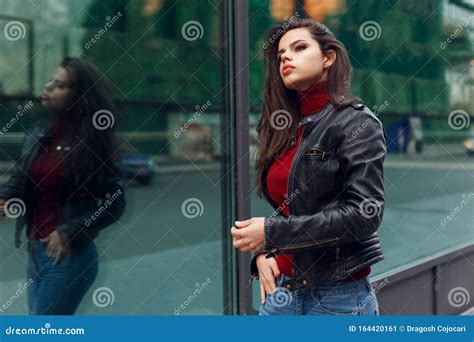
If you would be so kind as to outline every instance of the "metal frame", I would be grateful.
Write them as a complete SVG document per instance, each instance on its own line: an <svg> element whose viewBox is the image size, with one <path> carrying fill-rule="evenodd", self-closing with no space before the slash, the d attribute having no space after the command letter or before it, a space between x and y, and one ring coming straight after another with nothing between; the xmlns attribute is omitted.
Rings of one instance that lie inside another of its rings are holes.
<svg viewBox="0 0 474 342"><path fill-rule="evenodd" d="M250 144L249 129L249 103L248 86L249 82L248 61L249 47L248 14L248 0L230 0L233 15L229 17L229 23L232 28L231 32L232 38L231 50L232 82L234 89L233 95L234 111L234 132L235 142L233 158L233 164L235 167L235 178L234 186L236 202L235 215L238 220L248 219L251 215L249 170L250 166L249 151ZM250 254L236 251L237 260L237 309L235 313L242 315L249 315L254 313L252 306L252 288L248 282L250 274L249 266L250 260Z"/></svg>
<svg viewBox="0 0 474 342"><path fill-rule="evenodd" d="M466 305L457 305L455 296L469 298L469 293L474 294L474 279L473 275L474 255L474 241L454 247L381 274L371 279L378 299L381 314L386 315L459 315L474 306L474 295Z"/></svg>
<svg viewBox="0 0 474 342"><path fill-rule="evenodd" d="M222 66L222 76L223 102L224 104L222 110L225 115L222 115L220 131L224 132L229 128L229 133L221 135L221 144L224 152L222 156L221 173L221 210L222 224L221 228L222 236L222 245L223 285L223 315L230 315L236 312L235 301L236 295L234 255L229 229L234 218L234 207L235 197L233 191L233 177L232 158L234 154L232 149L233 141L233 124L232 119L234 110L234 103L231 95L233 92L231 62L224 62L231 60L230 46L232 38L229 22L230 18L230 8L228 0L222 0L220 4L220 9L221 13L219 45L220 45L219 54L223 61Z"/></svg>

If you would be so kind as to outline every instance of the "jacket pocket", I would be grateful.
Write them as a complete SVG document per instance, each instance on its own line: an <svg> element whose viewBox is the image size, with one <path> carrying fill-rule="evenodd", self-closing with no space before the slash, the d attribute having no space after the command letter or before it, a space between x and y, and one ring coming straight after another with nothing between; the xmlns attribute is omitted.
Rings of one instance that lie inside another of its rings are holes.
<svg viewBox="0 0 474 342"><path fill-rule="evenodd" d="M303 151L302 156L306 158L325 160L329 156L329 152L327 150L316 147L312 147Z"/></svg>
<svg viewBox="0 0 474 342"><path fill-rule="evenodd" d="M319 208L324 207L324 203L328 203L332 202L334 197L337 193L336 188L336 182L338 167L338 163L337 158L333 158L333 153L329 149L318 147L311 147L304 150L302 154L302 159L308 162L308 167L311 169L305 174L309 177L308 184L311 189L313 202L314 206L314 210L318 210Z"/></svg>

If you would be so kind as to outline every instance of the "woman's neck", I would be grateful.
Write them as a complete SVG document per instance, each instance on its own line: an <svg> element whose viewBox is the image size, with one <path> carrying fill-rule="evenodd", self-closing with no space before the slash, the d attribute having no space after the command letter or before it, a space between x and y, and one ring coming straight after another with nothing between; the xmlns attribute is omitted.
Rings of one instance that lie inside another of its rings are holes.
<svg viewBox="0 0 474 342"><path fill-rule="evenodd" d="M70 119L69 121L66 113L54 113L53 122L54 130L55 134L63 135L61 134L66 130L70 128L71 124Z"/></svg>
<svg viewBox="0 0 474 342"><path fill-rule="evenodd" d="M327 89L327 85L326 81L323 81L315 83L307 89L301 91L297 91L299 99L299 105L300 111L303 116L307 116L313 114L320 111L326 105L330 98Z"/></svg>

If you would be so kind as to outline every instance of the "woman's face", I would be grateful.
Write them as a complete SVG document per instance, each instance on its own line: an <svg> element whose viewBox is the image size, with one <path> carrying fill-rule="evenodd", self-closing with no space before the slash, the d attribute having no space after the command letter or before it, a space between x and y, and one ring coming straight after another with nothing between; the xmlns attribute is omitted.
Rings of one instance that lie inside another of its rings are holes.
<svg viewBox="0 0 474 342"><path fill-rule="evenodd" d="M313 39L309 30L305 28L299 28L288 31L284 34L279 41L278 50L279 72L285 86L290 89L303 90L307 89L315 83L326 79L327 68L333 64L336 57L334 52L330 50L327 56L323 54L317 41Z"/></svg>
<svg viewBox="0 0 474 342"><path fill-rule="evenodd" d="M43 106L47 107L56 112L65 112L73 103L76 94L74 82L70 75L64 67L58 67L53 74L50 79L46 84L40 98Z"/></svg>

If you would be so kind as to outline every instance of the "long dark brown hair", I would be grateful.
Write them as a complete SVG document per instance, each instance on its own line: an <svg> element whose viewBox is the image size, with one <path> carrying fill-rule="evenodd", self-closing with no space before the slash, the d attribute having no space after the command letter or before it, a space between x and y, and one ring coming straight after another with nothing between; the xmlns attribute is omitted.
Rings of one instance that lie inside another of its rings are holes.
<svg viewBox="0 0 474 342"><path fill-rule="evenodd" d="M299 98L296 90L288 89L284 84L279 71L279 62L277 57L279 41L286 32L298 28L306 28L318 43L323 54L326 55L331 49L336 55L335 63L327 69L326 88L330 98L329 100L337 109L359 101L359 98L349 98L348 91L350 86L352 69L347 52L343 44L336 39L334 35L325 25L310 19L293 19L275 27L268 32L265 45L264 58L266 73L266 78L264 88L264 98L261 116L257 126L258 138L258 143L256 163L257 176L256 183L258 196L262 196L261 182L262 172L266 164L290 146L291 139L302 116L299 110ZM287 128L281 130L274 121L278 119L278 113L286 113L279 118L289 123Z"/></svg>

